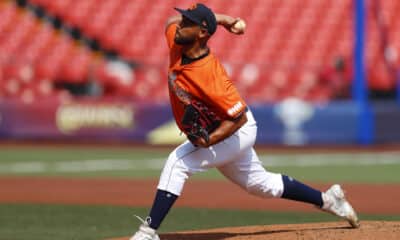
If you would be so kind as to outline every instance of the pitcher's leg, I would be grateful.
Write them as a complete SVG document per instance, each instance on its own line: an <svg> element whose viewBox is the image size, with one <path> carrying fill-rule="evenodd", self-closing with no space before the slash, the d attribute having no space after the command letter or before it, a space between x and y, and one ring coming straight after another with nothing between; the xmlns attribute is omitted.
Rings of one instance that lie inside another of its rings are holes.
<svg viewBox="0 0 400 240"><path fill-rule="evenodd" d="M148 219L148 223L152 229L157 229L182 191L186 180L193 174L204 171L210 168L222 165L234 160L236 156L240 154L244 149L249 148L253 144L251 138L241 139L238 135L234 135L219 143L208 148L200 148L194 147L191 143L187 141L174 150L169 156L161 175L157 190L156 196Z"/></svg>
<svg viewBox="0 0 400 240"><path fill-rule="evenodd" d="M179 146L170 154L162 172L158 186L156 196L148 219L148 223L152 229L157 229L178 197L182 192L186 180L193 174L204 171L210 168L221 166L237 159L238 156L252 148L255 141L256 133L257 129L254 120L251 121L251 115L249 115L250 119L245 125L231 136L219 143L207 148L201 148L195 147L188 141Z"/></svg>
<svg viewBox="0 0 400 240"><path fill-rule="evenodd" d="M252 194L262 197L278 197L312 204L322 209L346 220L350 223L352 227L356 228L360 226L357 215L350 203L346 199L343 189L338 184L334 185L324 193L287 176L268 172L262 166L254 150L252 148L247 154L240 156L241 158L218 168L227 178Z"/></svg>
<svg viewBox="0 0 400 240"><path fill-rule="evenodd" d="M237 160L225 165L218 167L218 170L226 177L233 182L238 185L246 191L254 195L265 198L276 197L281 197L284 189L282 178L281 174L272 173L265 170L258 158L253 148L251 148L241 156Z"/></svg>
<svg viewBox="0 0 400 240"><path fill-rule="evenodd" d="M161 175L158 187L159 189L173 193L176 195L181 195L185 181L193 174L204 171L211 168L221 166L233 161L244 152L251 148L254 142L254 138L241 136L241 129L238 132L221 142L208 148L201 148L195 147L188 141L183 144L173 151L169 156Z"/></svg>
<svg viewBox="0 0 400 240"><path fill-rule="evenodd" d="M148 217L146 219L147 224L153 229L157 230L181 193L183 188L184 184L191 174L204 170L204 169L196 167L193 163L195 159L193 157L194 153L200 150L188 142L185 142L179 146L169 155L161 174L154 201Z"/></svg>
<svg viewBox="0 0 400 240"><path fill-rule="evenodd" d="M250 193L262 197L279 197L292 200L310 203L322 207L322 193L292 178L280 174L268 172L262 165L254 149L250 149L247 153L242 156L237 160L218 168L220 172L233 182L237 184Z"/></svg>
<svg viewBox="0 0 400 240"><path fill-rule="evenodd" d="M162 171L157 189L163 190L174 194L178 196L180 195L183 189L184 184L189 177L196 172L204 171L204 169L199 168L195 168L194 164L192 164L193 159L192 156L195 152L201 149L195 148L190 142L185 142L185 143L176 148L173 152L170 153Z"/></svg>

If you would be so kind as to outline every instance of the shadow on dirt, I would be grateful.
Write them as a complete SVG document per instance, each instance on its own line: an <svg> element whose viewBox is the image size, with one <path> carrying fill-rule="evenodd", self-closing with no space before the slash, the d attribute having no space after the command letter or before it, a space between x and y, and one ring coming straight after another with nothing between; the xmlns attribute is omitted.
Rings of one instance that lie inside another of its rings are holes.
<svg viewBox="0 0 400 240"><path fill-rule="evenodd" d="M179 233L163 234L159 237L164 240L222 240L227 238L243 236L243 237L250 236L265 235L281 233L285 233L305 231L322 230L348 229L351 229L351 227L327 227L325 228L303 228L305 229L300 228L295 230L293 229L287 230L281 229L283 230L277 230L261 231L241 233L216 232L212 233Z"/></svg>

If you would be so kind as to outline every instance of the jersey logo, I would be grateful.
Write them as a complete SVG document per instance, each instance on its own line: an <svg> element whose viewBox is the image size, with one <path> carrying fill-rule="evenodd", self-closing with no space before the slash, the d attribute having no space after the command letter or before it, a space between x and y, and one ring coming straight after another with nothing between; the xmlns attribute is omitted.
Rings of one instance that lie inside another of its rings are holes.
<svg viewBox="0 0 400 240"><path fill-rule="evenodd" d="M228 110L228 115L233 116L237 113L242 109L243 105L241 102L237 102L239 103L236 103L233 107Z"/></svg>

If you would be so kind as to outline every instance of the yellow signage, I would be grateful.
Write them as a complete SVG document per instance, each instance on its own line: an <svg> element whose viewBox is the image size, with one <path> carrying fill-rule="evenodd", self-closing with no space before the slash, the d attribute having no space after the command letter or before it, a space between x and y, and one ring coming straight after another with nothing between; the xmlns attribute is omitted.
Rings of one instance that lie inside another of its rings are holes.
<svg viewBox="0 0 400 240"><path fill-rule="evenodd" d="M56 113L56 123L59 130L65 133L69 133L84 128L102 128L106 129L115 128L132 128L134 123L134 113L132 108L130 105L114 104L69 104L67 105L60 106Z"/></svg>

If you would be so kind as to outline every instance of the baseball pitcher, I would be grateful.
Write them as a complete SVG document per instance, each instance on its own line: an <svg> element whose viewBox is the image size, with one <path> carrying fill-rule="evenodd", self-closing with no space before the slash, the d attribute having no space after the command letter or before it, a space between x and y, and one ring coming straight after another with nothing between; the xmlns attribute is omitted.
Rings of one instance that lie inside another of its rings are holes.
<svg viewBox="0 0 400 240"><path fill-rule="evenodd" d="M318 191L288 176L269 172L263 167L253 147L256 140L257 124L249 108L240 95L220 62L207 45L208 41L216 31L219 24L233 34L244 34L245 24L243 20L220 14L214 14L211 9L202 4L195 4L187 9L174 8L181 14L169 18L166 23L165 34L169 53L168 83L171 107L177 124L181 131L185 133L188 139L170 154L162 171L154 201L149 214L131 240L158 240L157 230L176 200L181 194L186 180L192 175L215 167L227 178L249 193L265 198L283 198L308 203L347 220L355 228L359 226L357 215L350 204L345 198L344 193L339 185L334 185L325 192Z"/></svg>

